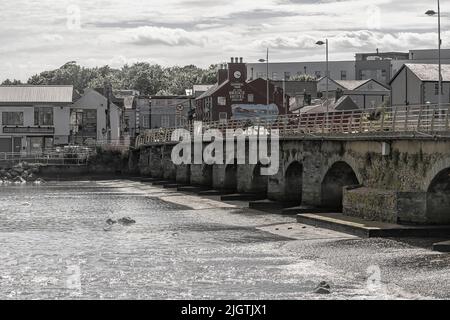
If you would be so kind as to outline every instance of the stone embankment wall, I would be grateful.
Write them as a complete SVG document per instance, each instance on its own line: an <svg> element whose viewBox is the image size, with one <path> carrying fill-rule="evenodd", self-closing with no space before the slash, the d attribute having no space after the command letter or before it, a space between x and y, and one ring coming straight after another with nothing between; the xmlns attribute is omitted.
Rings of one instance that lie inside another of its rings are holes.
<svg viewBox="0 0 450 320"><path fill-rule="evenodd" d="M136 160L138 152L128 151L125 152L113 150L106 151L99 148L94 156L91 156L86 163L77 164L76 159L72 164L69 159L65 164L59 163L53 164L36 164L25 162L14 162L2 163L0 170L0 182L9 183L32 182L41 177L48 180L73 180L99 177L106 178L111 178L139 174L139 169Z"/></svg>

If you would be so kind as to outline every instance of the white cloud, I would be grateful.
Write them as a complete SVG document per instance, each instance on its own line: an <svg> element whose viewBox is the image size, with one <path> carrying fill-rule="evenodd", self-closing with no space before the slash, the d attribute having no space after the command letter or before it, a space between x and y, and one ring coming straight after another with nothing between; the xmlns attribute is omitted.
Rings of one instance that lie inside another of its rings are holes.
<svg viewBox="0 0 450 320"><path fill-rule="evenodd" d="M264 55L265 46L272 47L272 61L305 60L323 57L323 48L317 47L315 41L328 37L333 59L354 59L354 52L379 49L385 51L435 47L437 20L424 15L425 11L433 8L433 3L417 0L300 0L137 0L130 2L119 0L100 1L82 0L3 0L0 15L0 30L2 63L0 67L0 81L7 77L26 79L30 75L48 68L58 67L67 61L74 60L85 65L119 64L123 62L152 61L170 65L196 64L202 66L226 60L231 56L243 56L248 61L255 61ZM67 8L71 5L77 5L80 9L81 30L71 30L67 28ZM450 20L443 18L444 46L450 46ZM443 12L450 12L450 5L442 3ZM27 65L26 69L20 69L19 65Z"/></svg>
<svg viewBox="0 0 450 320"><path fill-rule="evenodd" d="M188 32L179 28L175 28L155 27L148 26L127 30L123 35L130 37L127 42L138 45L145 45L160 44L170 46L185 46L189 45L200 46L204 46L208 39L199 32Z"/></svg>
<svg viewBox="0 0 450 320"><path fill-rule="evenodd" d="M49 42L56 42L64 40L64 37L59 34L43 34L42 37L43 40Z"/></svg>

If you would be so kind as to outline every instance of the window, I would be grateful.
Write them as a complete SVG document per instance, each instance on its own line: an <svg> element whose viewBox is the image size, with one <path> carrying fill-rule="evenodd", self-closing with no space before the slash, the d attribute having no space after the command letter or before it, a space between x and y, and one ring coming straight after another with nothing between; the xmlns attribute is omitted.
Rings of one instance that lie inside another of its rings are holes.
<svg viewBox="0 0 450 320"><path fill-rule="evenodd" d="M24 120L23 119L23 112L3 112L2 115L2 124L5 125L23 125Z"/></svg>
<svg viewBox="0 0 450 320"><path fill-rule="evenodd" d="M286 81L290 80L291 76L291 73L289 72L284 72L284 78Z"/></svg>
<svg viewBox="0 0 450 320"><path fill-rule="evenodd" d="M79 137L83 140L84 137L95 138L97 137L97 110L93 109L71 109L70 119L71 135L74 137Z"/></svg>
<svg viewBox="0 0 450 320"><path fill-rule="evenodd" d="M51 107L37 107L35 108L34 109L34 125L40 126L41 125L45 125L43 126L49 125L53 125L53 108Z"/></svg>
<svg viewBox="0 0 450 320"><path fill-rule="evenodd" d="M168 115L162 115L161 118L161 127L166 128L170 127L170 116Z"/></svg>
<svg viewBox="0 0 450 320"><path fill-rule="evenodd" d="M218 105L221 106L226 106L226 97L220 97L216 98L218 99Z"/></svg>
<svg viewBox="0 0 450 320"><path fill-rule="evenodd" d="M383 81L387 81L387 71L384 69L383 68L381 75L381 80Z"/></svg>
<svg viewBox="0 0 450 320"><path fill-rule="evenodd" d="M254 102L254 94L248 94L248 102Z"/></svg>
<svg viewBox="0 0 450 320"><path fill-rule="evenodd" d="M219 115L219 122L222 123L226 123L227 121L227 113L225 112L220 112Z"/></svg>
<svg viewBox="0 0 450 320"><path fill-rule="evenodd" d="M347 80L347 71L343 70L345 71L341 71L341 80Z"/></svg>
<svg viewBox="0 0 450 320"><path fill-rule="evenodd" d="M150 127L150 116L148 115L143 115L142 118L142 128L147 129L151 128Z"/></svg>
<svg viewBox="0 0 450 320"><path fill-rule="evenodd" d="M360 70L359 75L359 80L365 80L369 79L367 70Z"/></svg>

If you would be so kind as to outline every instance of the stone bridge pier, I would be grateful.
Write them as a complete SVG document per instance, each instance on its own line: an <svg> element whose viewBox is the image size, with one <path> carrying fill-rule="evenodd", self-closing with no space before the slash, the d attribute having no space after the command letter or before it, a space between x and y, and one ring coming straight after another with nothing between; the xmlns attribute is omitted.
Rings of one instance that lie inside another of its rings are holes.
<svg viewBox="0 0 450 320"><path fill-rule="evenodd" d="M450 224L450 139L429 137L353 137L285 139L280 142L279 152L280 156L279 170L274 176L261 176L261 165L238 165L236 160L229 164L197 164L174 166L170 159L172 144L141 146L139 162L139 166L141 174L176 180L183 183L239 192L264 194L268 199L294 205L301 204L305 206L323 208L333 212L342 212L346 215L359 217L364 219L407 224Z"/></svg>

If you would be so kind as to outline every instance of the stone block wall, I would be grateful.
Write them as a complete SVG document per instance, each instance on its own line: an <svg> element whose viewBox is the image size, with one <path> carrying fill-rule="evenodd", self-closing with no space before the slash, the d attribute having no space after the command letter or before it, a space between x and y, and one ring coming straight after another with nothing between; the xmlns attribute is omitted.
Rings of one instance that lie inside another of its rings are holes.
<svg viewBox="0 0 450 320"><path fill-rule="evenodd" d="M393 191L384 190L363 187L355 189L344 188L343 195L343 214L368 220L375 221L380 221L393 223L397 223L397 192Z"/></svg>

